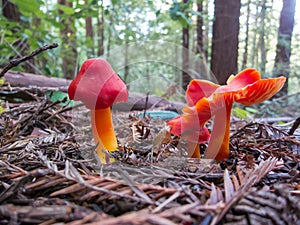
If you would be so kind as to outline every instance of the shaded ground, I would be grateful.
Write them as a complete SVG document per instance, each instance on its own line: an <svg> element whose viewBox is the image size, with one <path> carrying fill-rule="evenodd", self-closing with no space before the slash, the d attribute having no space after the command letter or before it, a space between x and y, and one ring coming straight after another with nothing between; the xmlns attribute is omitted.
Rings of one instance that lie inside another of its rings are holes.
<svg viewBox="0 0 300 225"><path fill-rule="evenodd" d="M111 165L97 165L93 157L94 148L89 134L88 111L81 110L80 115L63 105L61 101L51 102L38 90L31 89L21 90L36 99L25 103L10 103L7 111L0 116L0 224L52 224L56 223L73 224L209 224L300 224L300 190L299 156L300 144L297 129L293 136L287 134L294 121L281 128L260 122L245 122L233 118L231 141L231 155L229 159L220 163L209 160L188 159L184 156L183 145L174 146L179 141L164 130L164 122L147 118L139 117L137 112L114 114L116 131L120 144L120 150L114 154L120 161ZM276 102L274 107L268 107L264 115L271 115L272 109L276 109ZM289 107L288 111L292 111L293 104Z"/></svg>

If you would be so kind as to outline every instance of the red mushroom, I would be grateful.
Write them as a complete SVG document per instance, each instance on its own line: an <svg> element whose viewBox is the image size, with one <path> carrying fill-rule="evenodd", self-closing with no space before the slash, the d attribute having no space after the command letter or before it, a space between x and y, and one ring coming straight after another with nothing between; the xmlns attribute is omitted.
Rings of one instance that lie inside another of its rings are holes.
<svg viewBox="0 0 300 225"><path fill-rule="evenodd" d="M198 120L198 115L194 113L189 113L191 114L184 114L187 116L179 116L173 119L168 122L168 126L171 128L170 131L173 134L177 136L181 136L185 141L186 139L188 150L188 157L196 158L200 158L200 152L199 143L203 143L208 141L210 136L210 134L208 130L201 121ZM185 108L183 110L187 109L189 108Z"/></svg>
<svg viewBox="0 0 300 225"><path fill-rule="evenodd" d="M232 106L234 101L246 105L250 105L259 103L270 98L282 88L285 82L285 77L271 78L262 80L258 71L254 69L245 69L235 76L230 76L226 85L221 86L204 80L192 80L189 85L186 94L186 98L188 105L183 110L183 114L180 119L172 120L167 124L171 127L171 133L182 136L184 134L184 130L178 131L178 127L186 126L185 130L189 129L193 131L194 129L203 130L205 124L210 118L214 117L214 123L206 154L206 158L213 158L219 161L229 157L230 116ZM199 128L195 127L196 116L198 119Z"/></svg>
<svg viewBox="0 0 300 225"><path fill-rule="evenodd" d="M110 108L114 104L120 102L124 102L128 100L128 93L126 85L118 75L118 74L114 72L108 62L100 58L92 58L94 59L89 59L84 62L78 74L69 86L68 93L70 99L83 102L87 108L91 110L91 117L92 131L95 143L97 144L97 153L99 158L102 163L106 163L108 161L106 155L103 151L104 149L110 152L117 150L117 141L114 130ZM111 163L114 159L110 159Z"/></svg>

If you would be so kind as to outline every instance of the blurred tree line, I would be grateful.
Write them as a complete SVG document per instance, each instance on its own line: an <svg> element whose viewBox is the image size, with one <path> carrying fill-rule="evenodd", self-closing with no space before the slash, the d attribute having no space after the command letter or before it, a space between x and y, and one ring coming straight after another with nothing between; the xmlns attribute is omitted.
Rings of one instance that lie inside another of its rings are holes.
<svg viewBox="0 0 300 225"><path fill-rule="evenodd" d="M164 0L160 1L118 0L2 0L0 19L0 67L6 64L10 60L28 53L37 48L53 42L59 43L59 48L43 54L17 68L22 71L72 79L78 71L80 64L87 58L103 56L109 60L127 83L131 83L134 88L141 92L150 91L160 95L171 83L178 84L184 89L191 78L211 78L211 72L219 83L224 84L230 74L234 74L247 67L256 67L265 77L284 75L289 78L289 92L295 92L299 86L299 74L298 74L300 54L297 50L300 43L299 33L293 31L295 23L294 19L296 0ZM287 93L288 85L283 92Z"/></svg>

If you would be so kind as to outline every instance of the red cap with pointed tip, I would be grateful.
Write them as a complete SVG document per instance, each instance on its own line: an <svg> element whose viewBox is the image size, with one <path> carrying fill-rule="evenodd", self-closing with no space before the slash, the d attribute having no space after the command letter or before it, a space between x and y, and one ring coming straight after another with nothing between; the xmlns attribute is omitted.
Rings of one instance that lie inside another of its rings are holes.
<svg viewBox="0 0 300 225"><path fill-rule="evenodd" d="M107 61L103 59L99 58L92 58L94 59L89 59L84 62L78 74L75 78L71 83L68 90L68 95L71 100L82 101L86 106L88 108L92 110L97 109L102 109L107 108L116 103L121 102L126 102L128 99L128 93L126 85L116 72L115 73Z"/></svg>

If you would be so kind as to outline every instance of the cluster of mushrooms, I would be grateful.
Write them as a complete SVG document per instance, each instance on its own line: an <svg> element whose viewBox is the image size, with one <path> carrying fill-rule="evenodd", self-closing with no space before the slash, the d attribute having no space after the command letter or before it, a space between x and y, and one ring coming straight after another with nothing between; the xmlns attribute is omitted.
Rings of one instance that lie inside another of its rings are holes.
<svg viewBox="0 0 300 225"><path fill-rule="evenodd" d="M183 108L183 114L180 116L168 122L172 134L182 137L195 145L188 145L196 148L189 149L189 155L200 157L198 143L209 141L205 157L219 161L229 157L230 120L231 111L234 101L247 106L260 103L270 98L278 92L284 85L286 78L284 77L262 79L258 71L251 68L249 68L242 71L235 76L231 75L228 79L226 85L220 85L204 80L192 80L187 88L186 95L187 106ZM211 135L205 126L206 122L214 116L214 122Z"/></svg>
<svg viewBox="0 0 300 225"><path fill-rule="evenodd" d="M183 108L183 114L175 118L170 120L167 124L170 128L171 133L182 138L187 141L189 151L188 156L195 158L200 158L199 143L208 142L208 147L204 157L220 161L229 157L230 119L231 111L234 101L248 106L253 104L260 103L270 98L282 88L286 79L285 77L262 79L258 71L250 68L242 71L235 76L231 75L228 79L226 85L220 85L204 80L192 80L188 86L186 92L186 98L187 106ZM99 58L85 60L78 74L69 86L68 93L70 99L83 102L87 108L91 110L91 118L92 130L94 141L97 146L96 151L101 163L108 163L113 161L105 151L112 152L118 149L118 144L114 130L110 108L114 104L120 102L126 102L128 99L128 93L126 85L118 75L113 70L106 60ZM205 125L210 118L214 118L214 122L211 134Z"/></svg>

